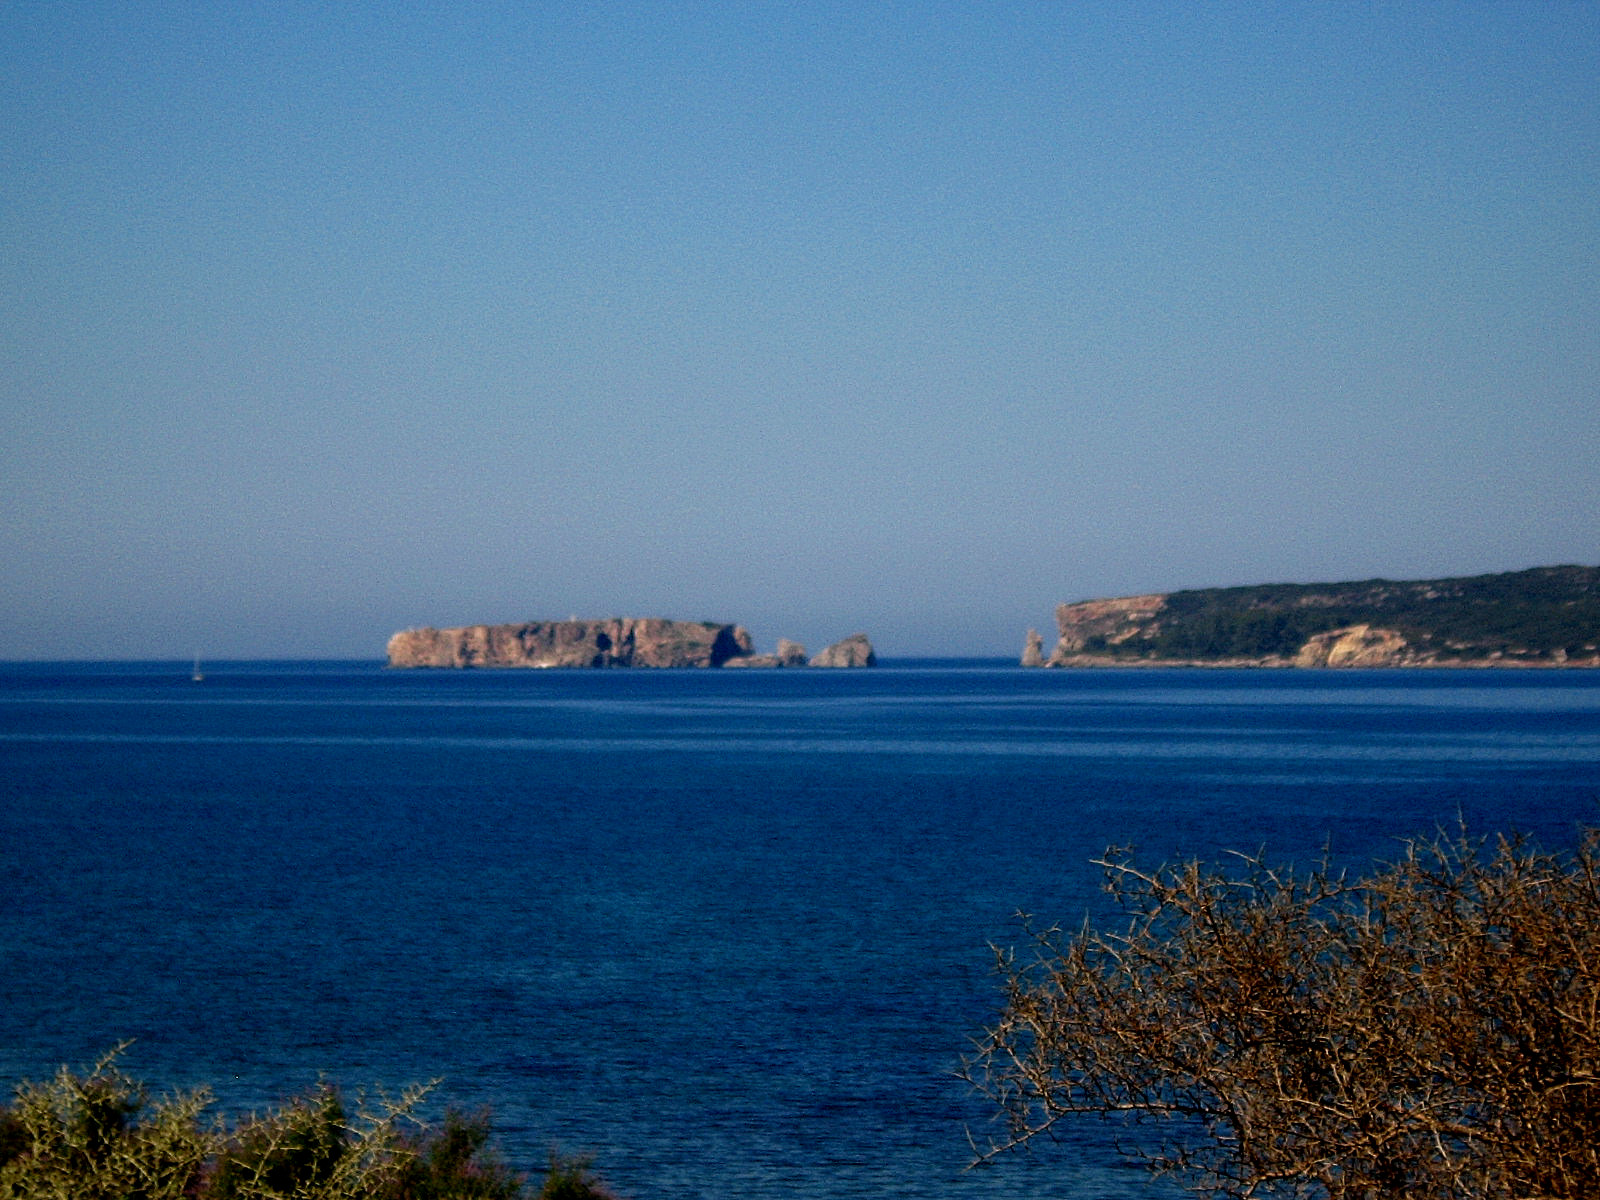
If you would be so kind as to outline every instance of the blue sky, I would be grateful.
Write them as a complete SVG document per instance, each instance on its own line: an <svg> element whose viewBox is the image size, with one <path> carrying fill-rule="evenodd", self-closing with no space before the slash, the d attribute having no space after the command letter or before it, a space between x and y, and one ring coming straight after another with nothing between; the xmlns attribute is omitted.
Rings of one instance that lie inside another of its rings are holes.
<svg viewBox="0 0 1600 1200"><path fill-rule="evenodd" d="M1600 557L1600 4L306 4L18 3L0 8L0 658L377 656L395 628L577 616L656 615L744 622L761 647L869 631L883 655L1014 654L1061 600L1253 582L1463 575Z"/></svg>

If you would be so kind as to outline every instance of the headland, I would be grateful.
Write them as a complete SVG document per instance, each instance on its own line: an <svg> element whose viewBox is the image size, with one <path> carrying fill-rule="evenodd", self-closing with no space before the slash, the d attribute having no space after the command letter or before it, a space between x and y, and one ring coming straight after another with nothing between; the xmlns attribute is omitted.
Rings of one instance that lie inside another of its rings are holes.
<svg viewBox="0 0 1600 1200"><path fill-rule="evenodd" d="M1500 574L1416 581L1371 580L1328 584L1278 584L1184 591L1074 602L1057 607L1058 639L1047 657L1040 634L1029 630L1022 657L1023 666L1072 667L1132 666L1315 667L1600 667L1600 567L1554 566Z"/></svg>

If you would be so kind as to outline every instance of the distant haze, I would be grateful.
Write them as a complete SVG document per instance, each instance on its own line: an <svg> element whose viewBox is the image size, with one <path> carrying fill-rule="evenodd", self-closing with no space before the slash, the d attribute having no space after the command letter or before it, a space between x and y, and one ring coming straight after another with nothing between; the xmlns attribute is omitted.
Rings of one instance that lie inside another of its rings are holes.
<svg viewBox="0 0 1600 1200"><path fill-rule="evenodd" d="M1479 574L1600 557L1600 5L681 4L185 5L21 2L0 12L0 658L366 657L404 626L624 615L743 622L766 651L783 635L813 647L865 630L881 655L1013 655L1061 600L1245 583Z"/></svg>

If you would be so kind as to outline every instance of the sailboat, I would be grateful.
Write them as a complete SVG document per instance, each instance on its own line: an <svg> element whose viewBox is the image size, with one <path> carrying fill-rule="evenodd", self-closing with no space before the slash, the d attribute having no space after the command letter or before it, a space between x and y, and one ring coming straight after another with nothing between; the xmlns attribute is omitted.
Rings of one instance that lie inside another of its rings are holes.
<svg viewBox="0 0 1600 1200"><path fill-rule="evenodd" d="M196 682L200 682L204 680L204 675L201 669L200 657L196 654L191 676L192 681Z"/></svg>

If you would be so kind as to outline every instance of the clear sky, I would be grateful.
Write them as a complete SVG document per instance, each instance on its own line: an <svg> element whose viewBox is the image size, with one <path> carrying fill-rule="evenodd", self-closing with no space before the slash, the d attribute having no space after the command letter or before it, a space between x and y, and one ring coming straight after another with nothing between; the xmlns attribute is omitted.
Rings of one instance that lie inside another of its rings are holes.
<svg viewBox="0 0 1600 1200"><path fill-rule="evenodd" d="M381 656L388 633L404 627L622 614L741 621L765 650L781 635L819 645L864 629L883 655L1014 654L1060 601L1198 586L1472 574L1600 559L1600 3L641 3L7 3L0 7L0 658Z"/></svg>

